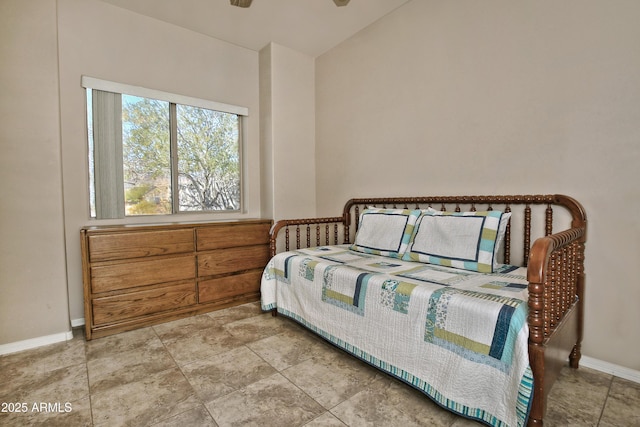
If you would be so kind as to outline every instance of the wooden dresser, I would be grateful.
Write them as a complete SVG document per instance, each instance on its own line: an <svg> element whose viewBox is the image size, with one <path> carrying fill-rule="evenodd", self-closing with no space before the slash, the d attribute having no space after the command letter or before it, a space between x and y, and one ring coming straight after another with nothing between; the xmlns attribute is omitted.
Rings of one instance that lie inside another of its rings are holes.
<svg viewBox="0 0 640 427"><path fill-rule="evenodd" d="M84 289L85 327L87 340L226 307L259 300L261 274L269 258L269 231L272 220L240 220L232 221L185 224L88 227L81 229L81 239Z"/></svg>

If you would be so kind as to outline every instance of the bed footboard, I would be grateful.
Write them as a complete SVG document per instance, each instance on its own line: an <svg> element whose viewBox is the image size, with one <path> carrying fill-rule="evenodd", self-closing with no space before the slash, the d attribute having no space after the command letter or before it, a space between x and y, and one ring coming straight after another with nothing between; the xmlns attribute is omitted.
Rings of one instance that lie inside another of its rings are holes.
<svg viewBox="0 0 640 427"><path fill-rule="evenodd" d="M552 385L569 356L569 363L572 368L578 368L581 355L581 345L583 337L585 276L584 269L584 247L586 227L577 227L536 240L532 248L528 270L529 313L528 317L529 331L529 351L530 363L534 376L534 397L529 420L529 426L541 426L546 412L547 398Z"/></svg>
<svg viewBox="0 0 640 427"><path fill-rule="evenodd" d="M272 258L276 253L304 247L327 245L338 245L348 242L348 234L345 238L345 233L348 233L348 228L344 227L345 221L344 217L327 217L323 218L298 219L288 220L280 220L274 223L270 231L270 254ZM292 240L291 234L293 229L295 240L295 244ZM284 229L283 234L279 233Z"/></svg>

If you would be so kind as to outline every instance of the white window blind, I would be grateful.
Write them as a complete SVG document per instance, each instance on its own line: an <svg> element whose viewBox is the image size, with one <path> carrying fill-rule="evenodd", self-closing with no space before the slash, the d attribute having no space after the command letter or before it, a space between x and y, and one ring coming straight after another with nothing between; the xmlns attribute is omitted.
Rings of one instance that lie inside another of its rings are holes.
<svg viewBox="0 0 640 427"><path fill-rule="evenodd" d="M242 116L248 116L249 113L248 108L219 102L190 97L137 86L112 82L91 77L86 76L82 76L82 87L111 92L161 100L177 104L186 105L235 114Z"/></svg>

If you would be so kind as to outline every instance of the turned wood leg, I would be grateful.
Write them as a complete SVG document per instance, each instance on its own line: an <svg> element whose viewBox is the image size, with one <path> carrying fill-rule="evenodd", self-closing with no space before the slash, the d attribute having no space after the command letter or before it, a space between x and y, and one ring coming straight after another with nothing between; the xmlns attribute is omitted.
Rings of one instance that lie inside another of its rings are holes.
<svg viewBox="0 0 640 427"><path fill-rule="evenodd" d="M581 346L580 344L576 344L573 349L569 357L570 367L576 369L578 369L581 356Z"/></svg>

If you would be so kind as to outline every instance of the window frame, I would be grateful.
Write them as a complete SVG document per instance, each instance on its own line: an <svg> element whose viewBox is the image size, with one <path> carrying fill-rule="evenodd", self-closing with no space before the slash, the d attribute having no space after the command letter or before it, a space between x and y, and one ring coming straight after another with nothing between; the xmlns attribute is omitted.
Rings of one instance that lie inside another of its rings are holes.
<svg viewBox="0 0 640 427"><path fill-rule="evenodd" d="M238 116L238 156L240 187L240 205L238 209L230 210L201 210L185 211L179 209L178 190L176 184L178 173L172 173L171 185L172 201L172 212L164 214L148 215L127 215L124 210L116 216L104 217L99 216L96 208L95 216L90 213L90 220L121 220L142 217L152 217L165 218L173 216L194 214L198 215L205 214L236 214L240 215L246 212L245 199L245 162L244 158L245 144L244 130L246 125L245 121L249 114L249 109L245 107L181 95L143 87L113 82L83 75L80 85L88 91L96 90L123 95L128 95L168 102L171 108L175 109L177 104L232 114ZM177 154L172 148L170 161L172 170L176 167L178 162ZM176 124L172 122L170 132L176 133ZM95 185L95 175L93 184L90 177L88 188L89 194L91 185ZM170 137L172 145L176 142ZM90 104L86 109L93 108ZM97 206L97 201L94 197L94 202ZM91 163L87 164L91 169Z"/></svg>

